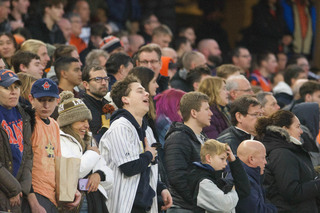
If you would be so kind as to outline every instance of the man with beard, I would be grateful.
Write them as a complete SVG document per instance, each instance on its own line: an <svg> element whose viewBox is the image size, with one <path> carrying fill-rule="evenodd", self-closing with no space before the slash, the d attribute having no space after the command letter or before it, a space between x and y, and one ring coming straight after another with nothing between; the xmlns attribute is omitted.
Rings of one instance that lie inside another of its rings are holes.
<svg viewBox="0 0 320 213"><path fill-rule="evenodd" d="M95 65L89 65L84 68L82 76L83 84L86 91L83 97L83 101L90 110L92 115L92 119L89 123L90 129L92 132L93 136L99 144L101 136L106 132L107 128L103 128L103 121L102 116L104 116L103 107L109 102L103 97L107 94L108 90L109 78L106 71L103 67Z"/></svg>
<svg viewBox="0 0 320 213"><path fill-rule="evenodd" d="M213 39L202 39L198 44L198 51L202 53L205 57L206 58L206 62L208 66L211 70L213 75L217 74L215 70L217 66L219 66L222 62L221 51L218 43Z"/></svg>

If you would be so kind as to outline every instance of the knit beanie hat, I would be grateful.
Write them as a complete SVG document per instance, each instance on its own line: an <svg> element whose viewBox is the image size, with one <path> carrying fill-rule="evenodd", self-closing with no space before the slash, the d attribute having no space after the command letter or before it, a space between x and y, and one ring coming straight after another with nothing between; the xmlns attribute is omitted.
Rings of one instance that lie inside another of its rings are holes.
<svg viewBox="0 0 320 213"><path fill-rule="evenodd" d="M81 99L74 98L74 94L72 92L68 91L63 91L60 95L60 102L58 110L59 116L57 120L59 124L60 127L62 127L73 123L79 121L86 120L91 120L92 116L90 111Z"/></svg>
<svg viewBox="0 0 320 213"><path fill-rule="evenodd" d="M104 37L102 41L101 41L99 45L101 49L109 53L110 53L114 50L120 47L122 47L122 42L121 44L120 39L114 36L106 36L108 37Z"/></svg>

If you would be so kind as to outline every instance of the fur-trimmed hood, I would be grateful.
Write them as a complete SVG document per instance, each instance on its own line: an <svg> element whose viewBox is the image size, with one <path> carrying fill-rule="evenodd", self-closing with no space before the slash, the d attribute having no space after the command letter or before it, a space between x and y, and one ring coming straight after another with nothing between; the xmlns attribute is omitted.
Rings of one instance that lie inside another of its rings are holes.
<svg viewBox="0 0 320 213"><path fill-rule="evenodd" d="M268 132L278 133L280 135L289 143L290 141L290 136L288 132L284 129L281 127L276 126L272 125L269 126L268 125L266 129L267 131L266 135L267 133L268 135Z"/></svg>
<svg viewBox="0 0 320 213"><path fill-rule="evenodd" d="M293 143L291 138L288 132L284 129L280 127L271 125L266 128L266 133L262 141L266 148L266 150L267 154L271 152L273 150L278 148L282 148L289 149L293 151L298 151L296 150L301 149L294 143Z"/></svg>

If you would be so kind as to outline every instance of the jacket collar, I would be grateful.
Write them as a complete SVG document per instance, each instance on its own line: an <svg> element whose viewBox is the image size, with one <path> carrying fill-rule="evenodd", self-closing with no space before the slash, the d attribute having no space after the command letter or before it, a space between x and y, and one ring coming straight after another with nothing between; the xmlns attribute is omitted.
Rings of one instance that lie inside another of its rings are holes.
<svg viewBox="0 0 320 213"><path fill-rule="evenodd" d="M264 175L260 175L261 168L259 166L254 168L255 167L250 167L241 161L242 165L246 172L249 177L253 178L256 182L260 184L261 183L261 179L263 176Z"/></svg>
<svg viewBox="0 0 320 213"><path fill-rule="evenodd" d="M169 137L171 134L175 134L177 132L181 132L181 131L186 133L187 134L191 137L193 141L198 141L196 142L200 143L196 135L191 128L184 124L185 123L179 122L172 122L168 131L165 137L165 139ZM207 138L207 137L203 132L199 133L205 137L205 141Z"/></svg>

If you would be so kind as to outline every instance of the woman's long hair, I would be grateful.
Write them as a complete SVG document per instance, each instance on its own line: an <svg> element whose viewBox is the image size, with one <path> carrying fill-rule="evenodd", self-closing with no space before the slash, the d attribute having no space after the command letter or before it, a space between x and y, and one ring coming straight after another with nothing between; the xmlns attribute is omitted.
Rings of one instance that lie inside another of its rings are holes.
<svg viewBox="0 0 320 213"><path fill-rule="evenodd" d="M27 73L26 73L21 72L17 74L17 75L21 82L20 93L20 97L26 100L29 100L29 96L31 89L32 85L37 79L31 75Z"/></svg>
<svg viewBox="0 0 320 213"><path fill-rule="evenodd" d="M216 106L220 105L224 106L228 103L222 103L222 101L220 97L220 90L222 89L223 83L226 83L225 80L219 77L210 77L205 79L200 83L200 85L198 91L203 93L207 95L209 98L209 105L212 106L212 105Z"/></svg>
<svg viewBox="0 0 320 213"><path fill-rule="evenodd" d="M63 132L70 135L76 139L80 144L82 147L83 152L85 152L85 149L86 151L88 145L90 145L91 137L87 132L85 135L83 140L72 128L70 123L69 125L67 125L59 128L63 131Z"/></svg>

